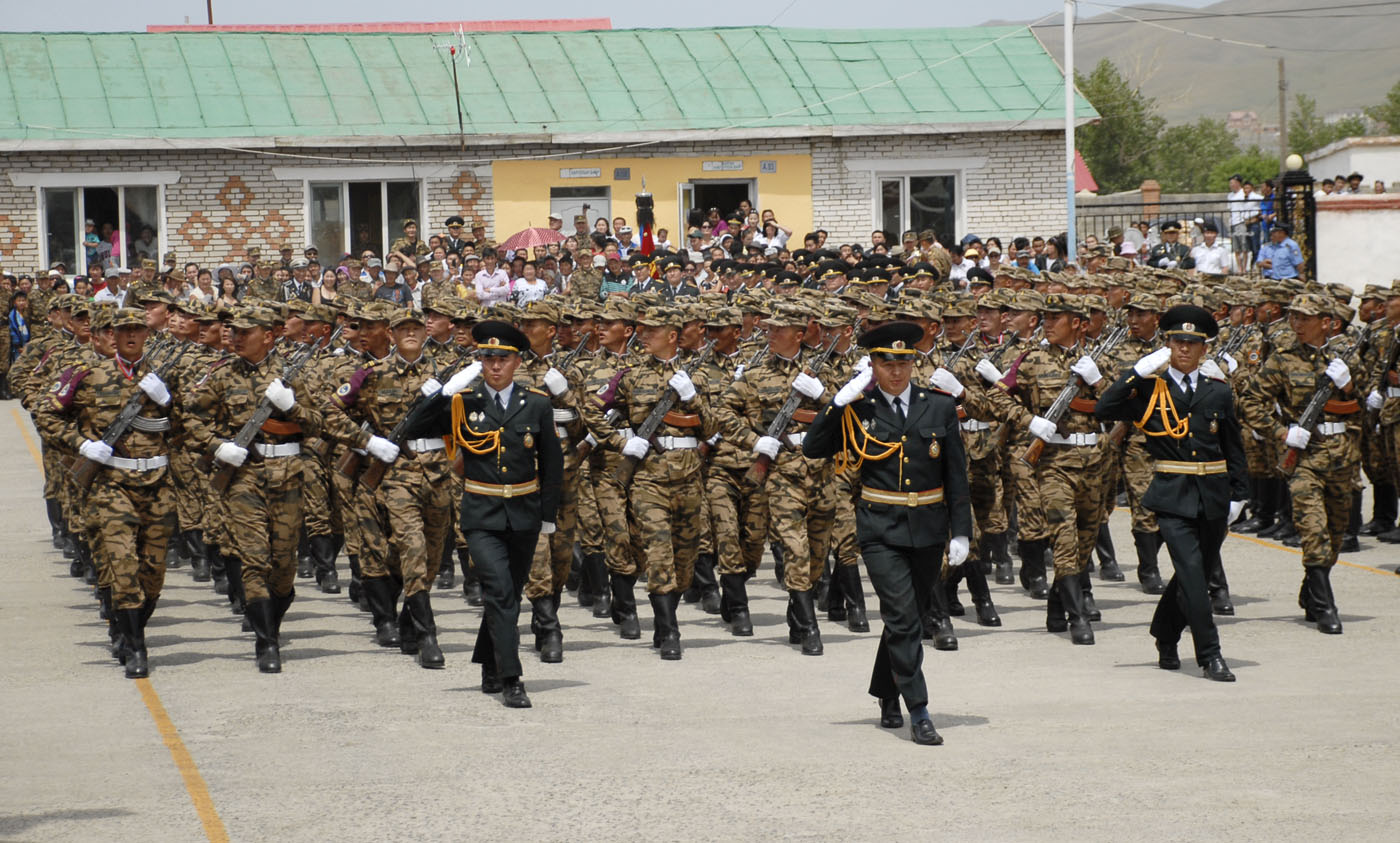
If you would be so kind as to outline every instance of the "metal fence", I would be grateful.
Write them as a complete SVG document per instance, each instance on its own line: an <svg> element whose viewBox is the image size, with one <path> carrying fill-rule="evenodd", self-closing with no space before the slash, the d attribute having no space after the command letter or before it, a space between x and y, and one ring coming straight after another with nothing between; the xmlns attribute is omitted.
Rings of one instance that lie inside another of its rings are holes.
<svg viewBox="0 0 1400 843"><path fill-rule="evenodd" d="M1151 246L1161 241L1160 226L1169 221L1177 221L1181 226L1181 241L1189 246L1200 242L1202 238L1201 228L1207 221L1214 222L1222 239L1230 238L1230 207L1222 195L1219 199L1178 201L1166 200L1149 204L1141 200L1119 203L1088 203L1076 207L1076 229L1081 240L1093 235L1101 243L1107 242L1109 230L1121 227L1128 239L1136 241L1141 237ZM1258 240L1250 251L1257 252ZM1135 230L1140 233L1136 236L1131 233Z"/></svg>

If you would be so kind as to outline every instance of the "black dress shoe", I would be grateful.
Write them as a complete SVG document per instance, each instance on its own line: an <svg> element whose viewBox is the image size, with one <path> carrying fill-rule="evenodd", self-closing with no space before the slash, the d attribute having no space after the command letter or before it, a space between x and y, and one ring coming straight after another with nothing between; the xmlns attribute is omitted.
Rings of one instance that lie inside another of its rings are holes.
<svg viewBox="0 0 1400 843"><path fill-rule="evenodd" d="M1213 681L1224 682L1233 682L1237 680L1234 674L1230 671L1223 658L1217 655L1209 659L1203 669L1205 676Z"/></svg>
<svg viewBox="0 0 1400 843"><path fill-rule="evenodd" d="M936 625L933 637L935 649L941 651L955 651L959 648L955 632L949 618L944 617L936 620Z"/></svg>
<svg viewBox="0 0 1400 843"><path fill-rule="evenodd" d="M505 684L503 692L503 702L506 707L522 709L527 709L533 707L527 695L523 685L517 677Z"/></svg>
<svg viewBox="0 0 1400 843"><path fill-rule="evenodd" d="M1346 534L1340 547L1339 552L1346 553L1356 553L1360 552L1360 546L1357 534Z"/></svg>
<svg viewBox="0 0 1400 843"><path fill-rule="evenodd" d="M881 728L890 729L903 728L904 720L901 711L899 697L879 699L881 715L880 722Z"/></svg>
<svg viewBox="0 0 1400 843"><path fill-rule="evenodd" d="M483 665L482 670L482 685L481 689L484 694L490 694L501 693L504 687L501 679L496 673L494 669Z"/></svg>
<svg viewBox="0 0 1400 843"><path fill-rule="evenodd" d="M1181 666L1181 662L1179 657L1176 643L1168 643L1156 638L1156 648L1159 654L1158 664L1160 669L1167 670L1178 670Z"/></svg>
<svg viewBox="0 0 1400 843"><path fill-rule="evenodd" d="M919 745L936 746L943 744L943 739L936 731L931 720L912 720L911 727L911 735L914 743Z"/></svg>
<svg viewBox="0 0 1400 843"><path fill-rule="evenodd" d="M1217 615L1228 616L1232 616L1236 613L1228 592L1221 592L1210 596L1210 600L1212 608L1212 612Z"/></svg>

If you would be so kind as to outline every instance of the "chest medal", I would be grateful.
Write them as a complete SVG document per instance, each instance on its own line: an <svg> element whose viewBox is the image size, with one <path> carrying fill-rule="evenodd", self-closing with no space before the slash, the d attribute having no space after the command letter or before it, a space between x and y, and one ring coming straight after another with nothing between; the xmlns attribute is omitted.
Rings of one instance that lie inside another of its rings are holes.
<svg viewBox="0 0 1400 843"><path fill-rule="evenodd" d="M930 444L928 452L930 458L937 459L941 453L941 448L938 440L935 438Z"/></svg>
<svg viewBox="0 0 1400 843"><path fill-rule="evenodd" d="M534 439L532 434L528 432L524 434L523 440L523 446L527 449L532 448L534 443Z"/></svg>
<svg viewBox="0 0 1400 843"><path fill-rule="evenodd" d="M1209 430L1211 434L1216 434L1218 431L1218 422L1215 420L1211 420L1209 423Z"/></svg>

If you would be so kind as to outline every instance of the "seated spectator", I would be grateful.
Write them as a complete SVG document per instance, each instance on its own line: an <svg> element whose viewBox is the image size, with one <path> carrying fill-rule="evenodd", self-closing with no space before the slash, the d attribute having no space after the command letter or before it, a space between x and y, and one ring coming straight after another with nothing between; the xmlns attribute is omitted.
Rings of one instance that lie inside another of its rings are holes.
<svg viewBox="0 0 1400 843"><path fill-rule="evenodd" d="M543 300L550 291L548 283L537 276L538 267L534 261L523 262L521 276L513 283L512 292L516 306L524 307L531 301Z"/></svg>

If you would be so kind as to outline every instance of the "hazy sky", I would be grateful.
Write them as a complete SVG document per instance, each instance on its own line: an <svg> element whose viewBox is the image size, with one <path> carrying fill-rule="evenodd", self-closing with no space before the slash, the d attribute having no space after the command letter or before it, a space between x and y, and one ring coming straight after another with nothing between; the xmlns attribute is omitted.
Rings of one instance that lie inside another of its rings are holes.
<svg viewBox="0 0 1400 843"><path fill-rule="evenodd" d="M890 26L938 27L975 25L991 20L1033 20L1062 9L1063 3L1052 0L985 0L975 3L951 2L919 3L914 0L863 0L854 4L846 0L759 0L730 4L659 3L654 0L615 0L605 3L584 3L577 0L534 0L527 4L444 3L440 0L280 0L213 0L215 24L264 24L567 18L572 17L611 17L613 28L772 25L800 27L880 28ZM0 27L7 31L69 31L142 30L149 24L206 23L205 0L69 0L57 5L7 0ZM1175 5L1197 7L1208 5L1212 0L1175 0ZM1080 16L1096 15L1104 10L1082 5ZM1122 0L1105 0L1119 6Z"/></svg>

